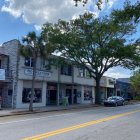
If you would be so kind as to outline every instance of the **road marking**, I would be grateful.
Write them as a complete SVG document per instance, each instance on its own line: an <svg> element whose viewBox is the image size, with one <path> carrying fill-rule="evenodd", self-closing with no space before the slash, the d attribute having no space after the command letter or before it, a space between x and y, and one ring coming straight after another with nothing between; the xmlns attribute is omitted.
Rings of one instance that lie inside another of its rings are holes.
<svg viewBox="0 0 140 140"><path fill-rule="evenodd" d="M120 114L115 115L100 119L91 121L89 122L84 123L77 125L72 126L64 128L49 132L45 133L30 137L22 139L23 140L41 140L45 138L46 138L60 134L71 131L75 130L89 126L103 122L111 120L125 116L139 112L140 112L140 110L136 110L134 111L128 112Z"/></svg>

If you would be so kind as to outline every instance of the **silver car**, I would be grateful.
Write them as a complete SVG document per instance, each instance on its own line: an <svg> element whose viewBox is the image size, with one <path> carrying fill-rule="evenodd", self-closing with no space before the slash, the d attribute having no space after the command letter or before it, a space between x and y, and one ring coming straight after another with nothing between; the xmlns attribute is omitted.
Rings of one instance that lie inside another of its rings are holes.
<svg viewBox="0 0 140 140"><path fill-rule="evenodd" d="M124 98L123 98L119 96L112 96L110 97L106 100L104 102L104 106L115 106L124 105Z"/></svg>

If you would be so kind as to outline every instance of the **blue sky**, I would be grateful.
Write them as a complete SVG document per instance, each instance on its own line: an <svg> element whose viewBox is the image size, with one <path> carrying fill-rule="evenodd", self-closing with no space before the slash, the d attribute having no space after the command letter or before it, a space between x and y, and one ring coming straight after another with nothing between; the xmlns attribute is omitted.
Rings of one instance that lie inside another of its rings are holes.
<svg viewBox="0 0 140 140"><path fill-rule="evenodd" d="M9 14L10 13L4 12L0 12L0 44L4 43L5 42L10 40L15 39L21 38L21 36L25 35L30 31L35 30L34 26L31 24L27 24L23 22L22 18L17 18L17 19ZM0 3L0 9L4 4L4 0L1 0Z"/></svg>
<svg viewBox="0 0 140 140"><path fill-rule="evenodd" d="M35 25L39 25L44 23L43 23L36 21L41 19L37 17L36 19L28 16L26 15L28 14L32 16L35 16L30 14L32 14L30 10L29 12L25 9L27 8L22 8L18 1L20 0L18 0L0 0L0 38L0 44L1 44L6 41L13 39L19 39L30 31L36 30L34 26ZM96 13L100 14L100 15L104 14L108 14L112 8L121 8L125 0L108 0L113 3L110 9L108 9L108 6L103 6L101 13L96 7L95 9L94 2L89 4L91 5L87 5L85 8L89 7ZM19 11L20 9L27 13L27 14L22 13L19 17L15 17L17 16L11 14L12 12L7 11L9 10L2 10L2 8L4 5L8 8L16 11L16 8L19 4ZM63 10L63 9L57 8L61 10L60 11L60 18L63 18L63 15L65 19L71 19L71 18L74 13L72 13L70 7L69 10L65 10L65 13L70 16L68 17L67 18L64 14L61 14ZM77 12L75 9L75 11L77 14L79 9L79 13L85 11L80 6L77 8L73 6L73 8L78 9ZM50 4L50 7L48 7L48 9L51 8L51 6L53 4L57 6L57 5L56 1L61 1L59 0L53 0L54 2ZM54 17L56 20L59 19L59 16L55 17L55 13L54 12L52 18ZM10 7L10 2L15 1L15 5L14 3L13 6ZM53 22L55 21L48 19L46 17L46 21ZM46 2L49 6L49 2L48 1L50 0L41 0L43 1L47 1ZM26 3L27 0L21 0L19 1ZM28 18L27 21L22 17L24 16ZM130 0L134 3L138 0ZM27 7L29 6L28 2L27 4L22 6L27 6ZM48 11L45 13L51 14L51 12L49 13ZM46 22L45 21L44 18L42 21ZM54 9L55 7L56 6L52 6ZM39 8L39 10L43 10L40 8ZM59 11L56 11L56 13L58 12L59 14ZM35 12L33 9L32 12ZM30 6L34 6L36 5L32 5ZM30 0L30 1L34 1L32 0ZM64 1L64 0L60 0L62 1ZM37 15L40 16L42 15ZM92 0L94 1L96 0ZM10 1L8 2L6 1ZM47 8L47 6L45 7ZM32 20L34 21L31 21Z"/></svg>
<svg viewBox="0 0 140 140"><path fill-rule="evenodd" d="M34 0L0 0L0 44L13 39L21 39L23 35L24 36L30 31L34 31L39 32L39 30L42 24L46 22L55 22L59 19L61 19L68 20L73 18L84 12L85 10L89 9L93 12L98 16L102 15L107 14L111 11L112 8L120 8L122 7L125 0L109 0L108 4L103 3L102 7L102 11L99 11L95 5L95 0L89 0L88 4L84 7L81 4L77 7L75 7L73 2L71 1L73 0L42 0L38 1ZM131 72L126 70L123 74L122 76L120 72L120 77L124 76L125 77L129 76ZM110 73L116 73L116 71L120 71L123 72L123 69L119 68L115 69L117 70L112 69L111 68ZM137 32L136 37L140 36L140 32ZM131 0L132 2L133 3L134 3L138 0ZM115 76L117 77L117 74L119 78L119 74L118 72Z"/></svg>

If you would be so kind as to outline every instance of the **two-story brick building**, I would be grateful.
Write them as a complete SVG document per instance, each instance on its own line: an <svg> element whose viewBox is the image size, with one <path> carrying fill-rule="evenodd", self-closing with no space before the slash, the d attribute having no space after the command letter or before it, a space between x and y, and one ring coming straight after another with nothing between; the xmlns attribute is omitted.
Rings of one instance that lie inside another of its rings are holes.
<svg viewBox="0 0 140 140"><path fill-rule="evenodd" d="M86 104L91 103L91 97L93 97L93 101L94 103L95 91L95 81L91 78L89 77L87 72L75 66L69 65L64 65L60 67L53 66L52 65L50 69L46 69L44 64L47 64L48 62L39 58L37 58L37 64L36 79L35 86L34 103L34 107L39 107L49 105L49 104L60 105L63 98L63 97L67 97L69 101L69 104ZM8 82L6 77L4 80L0 80L1 89L1 93L3 100L3 107L23 108L27 108L29 105L31 91L32 77L32 65L33 63L31 58L25 58L22 56L18 54L18 49L19 43L17 40L13 40L7 42L2 45L0 53L1 55L0 59L1 61L1 65L4 64L7 66L2 66L2 70L10 72L10 78ZM1 75L4 75L4 73L1 72ZM6 103L4 103L4 100L6 100Z"/></svg>
<svg viewBox="0 0 140 140"><path fill-rule="evenodd" d="M90 77L87 71L76 66L72 65L64 65L57 67L58 66L53 66L46 68L49 62L39 57L37 60L37 66L34 95L34 107L41 107L49 105L61 105L64 97L68 97L69 104L87 104L91 103L91 96L92 98L92 103L96 102L95 101L95 88L96 84L94 79ZM0 48L0 96L2 96L2 107L23 108L28 108L31 94L32 78L32 73L33 73L32 69L33 63L32 58L26 58L18 54L19 40L12 40L4 43ZM100 83L102 95L102 99L110 96L110 93L113 93L114 83L110 82L114 80L113 78L103 77Z"/></svg>

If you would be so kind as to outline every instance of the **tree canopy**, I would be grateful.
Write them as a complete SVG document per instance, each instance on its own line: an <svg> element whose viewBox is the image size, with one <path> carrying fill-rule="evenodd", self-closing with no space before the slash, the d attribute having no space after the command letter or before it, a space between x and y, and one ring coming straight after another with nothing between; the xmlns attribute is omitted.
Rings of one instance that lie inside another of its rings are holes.
<svg viewBox="0 0 140 140"><path fill-rule="evenodd" d="M140 57L137 51L137 45L139 42L139 40L134 41L130 41L130 37L136 32L136 27L138 26L139 22L140 13L136 12L139 8L140 3L138 3L133 6L132 7L128 1L122 10L113 10L111 14L108 16L103 17L95 18L93 14L89 13L85 13L84 15L80 15L79 18L72 20L68 22L66 21L60 20L55 24L51 24L47 23L43 25L42 37L44 38L44 42L47 42L49 45L48 49L50 46L62 54L60 55L72 61L77 65L83 68L87 69L91 77L93 77L96 81L96 103L100 102L100 89L99 87L101 78L106 71L112 67L121 66L132 69L140 65Z"/></svg>
<svg viewBox="0 0 140 140"><path fill-rule="evenodd" d="M140 100L140 71L138 71L134 72L134 75L130 78L131 84L134 90L137 94L137 95L139 98Z"/></svg>
<svg viewBox="0 0 140 140"><path fill-rule="evenodd" d="M75 4L77 7L79 2L83 3L83 6L87 4L88 0L74 0L75 2ZM103 0L95 0L97 6L99 10L101 10L101 6L103 2ZM108 2L108 0L104 0L107 2Z"/></svg>

